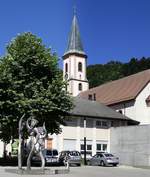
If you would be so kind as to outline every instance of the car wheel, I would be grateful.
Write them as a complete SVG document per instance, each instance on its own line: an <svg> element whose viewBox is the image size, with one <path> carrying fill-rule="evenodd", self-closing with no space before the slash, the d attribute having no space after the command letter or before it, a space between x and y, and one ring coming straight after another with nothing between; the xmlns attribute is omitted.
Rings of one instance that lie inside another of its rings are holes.
<svg viewBox="0 0 150 177"><path fill-rule="evenodd" d="M113 164L114 167L118 166L116 165L118 164Z"/></svg>
<svg viewBox="0 0 150 177"><path fill-rule="evenodd" d="M81 164L77 164L77 166L81 166Z"/></svg>
<svg viewBox="0 0 150 177"><path fill-rule="evenodd" d="M105 165L104 161L101 161L100 164L101 166L105 166Z"/></svg>

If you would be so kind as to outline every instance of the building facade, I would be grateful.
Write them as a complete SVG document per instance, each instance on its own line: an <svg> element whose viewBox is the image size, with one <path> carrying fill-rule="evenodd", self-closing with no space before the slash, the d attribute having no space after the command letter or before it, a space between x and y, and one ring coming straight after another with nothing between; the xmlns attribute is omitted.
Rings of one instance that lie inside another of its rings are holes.
<svg viewBox="0 0 150 177"><path fill-rule="evenodd" d="M46 144L51 144L50 148L54 148L58 149L59 152L63 150L77 150L83 154L84 150L84 137L86 137L86 149L87 153L93 155L100 151L110 152L110 128L112 127L116 127L132 125L136 125L139 123L135 121L134 121L102 104L95 101L91 101L79 98L74 98L74 103L75 107L71 111L66 119L66 126L61 126L62 130L62 133L57 135L51 135L49 136L49 140L47 140Z"/></svg>
<svg viewBox="0 0 150 177"><path fill-rule="evenodd" d="M119 111L123 114L131 118L140 122L140 124L150 124L150 102L149 98L150 92L150 84L149 82L137 96L134 100L128 101L121 103L116 104L114 105L110 105L110 107L117 111Z"/></svg>
<svg viewBox="0 0 150 177"><path fill-rule="evenodd" d="M104 104L130 118L140 122L140 124L150 124L150 70L146 70L136 74L125 77L121 79L110 82L91 89L87 91L81 93L80 96L81 97L85 99L90 99L88 98L94 99L94 97L99 102L104 103Z"/></svg>
<svg viewBox="0 0 150 177"><path fill-rule="evenodd" d="M67 124L67 126L62 126L62 133L58 135L53 135L52 138L52 148L54 148L58 149L59 152L63 150L76 150L82 153L81 154L85 153L84 152L84 137L86 137L86 150L88 154L93 155L97 153L95 152L106 151L110 151L109 138L110 140L110 130L108 127L109 121L107 121L103 119L100 120L98 119L87 118L86 121L87 126L85 131L84 126L83 127L84 118L78 117L79 118L73 117L72 117L66 122ZM103 123L104 125L101 124Z"/></svg>

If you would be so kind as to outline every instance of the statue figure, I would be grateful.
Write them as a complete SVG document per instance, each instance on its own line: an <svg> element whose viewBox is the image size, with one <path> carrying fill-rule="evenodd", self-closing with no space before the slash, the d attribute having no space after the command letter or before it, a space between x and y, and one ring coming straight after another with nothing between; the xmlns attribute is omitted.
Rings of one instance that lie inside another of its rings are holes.
<svg viewBox="0 0 150 177"><path fill-rule="evenodd" d="M70 169L69 161L67 153L64 159L64 164L67 170L69 171Z"/></svg>
<svg viewBox="0 0 150 177"><path fill-rule="evenodd" d="M44 170L45 164L45 159L43 155L42 150L44 150L45 136L46 138L47 132L45 127L45 123L43 123L43 127L36 127L38 123L38 121L37 120L33 118L29 118L26 123L27 128L30 135L31 143L31 147L29 155L27 161L27 170L30 170L31 168L31 158L34 152L35 152L40 156L42 164L41 166L43 171Z"/></svg>
<svg viewBox="0 0 150 177"><path fill-rule="evenodd" d="M19 140L18 155L18 168L21 169L22 169L22 158L23 144L24 143L23 140L23 131L25 123L23 120L23 119L25 116L25 114L22 114L24 115L20 118L19 123L19 133L18 131L19 135Z"/></svg>

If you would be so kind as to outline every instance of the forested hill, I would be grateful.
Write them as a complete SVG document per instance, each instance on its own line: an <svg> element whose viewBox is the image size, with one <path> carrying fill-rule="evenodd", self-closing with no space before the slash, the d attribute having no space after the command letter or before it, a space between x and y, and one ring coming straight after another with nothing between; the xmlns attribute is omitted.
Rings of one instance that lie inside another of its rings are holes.
<svg viewBox="0 0 150 177"><path fill-rule="evenodd" d="M89 82L90 88L100 85L104 83L118 79L126 76L134 74L147 69L150 69L150 57L148 58L144 58L144 57L140 59L134 58L132 58L128 63L124 63L117 61L111 61L105 64L103 64L89 65L87 68L87 77Z"/></svg>

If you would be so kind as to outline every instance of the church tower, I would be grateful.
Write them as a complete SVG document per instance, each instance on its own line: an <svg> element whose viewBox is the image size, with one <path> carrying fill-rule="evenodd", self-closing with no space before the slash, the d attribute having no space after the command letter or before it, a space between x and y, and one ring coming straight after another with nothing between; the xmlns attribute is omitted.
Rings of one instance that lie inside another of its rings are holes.
<svg viewBox="0 0 150 177"><path fill-rule="evenodd" d="M80 92L85 91L89 89L89 84L86 75L87 56L84 51L83 48L80 37L80 35L77 18L75 14L74 13L74 17L73 17L71 29L69 37L67 49L63 56L63 78L68 82L67 91L73 96L77 96Z"/></svg>

